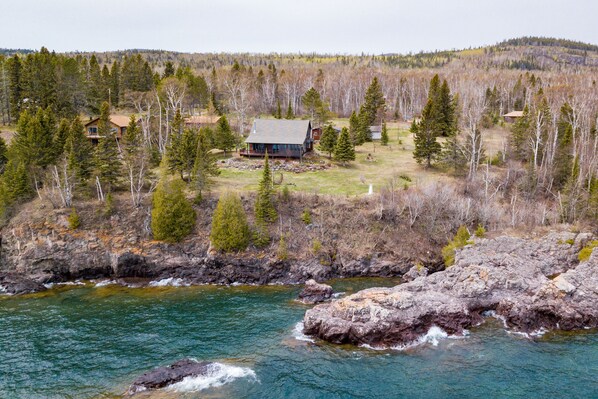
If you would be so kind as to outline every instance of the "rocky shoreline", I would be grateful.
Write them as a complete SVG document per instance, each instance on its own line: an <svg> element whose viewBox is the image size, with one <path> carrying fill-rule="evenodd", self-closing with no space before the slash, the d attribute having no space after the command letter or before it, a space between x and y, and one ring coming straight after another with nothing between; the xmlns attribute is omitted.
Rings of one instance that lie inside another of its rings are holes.
<svg viewBox="0 0 598 399"><path fill-rule="evenodd" d="M306 312L304 319L304 333L333 343L385 347L406 346L422 338L433 328L439 328L448 334L463 334L467 328L483 323L485 315L492 314L503 319L507 328L524 333L531 333L541 330L573 330L598 327L598 251L594 251L588 261L579 262L576 255L590 238L591 234L554 233L538 239L527 239L512 237L501 237L494 239L478 239L457 253L455 265L443 271L427 275L416 276L412 281L390 288L371 288L332 302L318 305Z"/></svg>

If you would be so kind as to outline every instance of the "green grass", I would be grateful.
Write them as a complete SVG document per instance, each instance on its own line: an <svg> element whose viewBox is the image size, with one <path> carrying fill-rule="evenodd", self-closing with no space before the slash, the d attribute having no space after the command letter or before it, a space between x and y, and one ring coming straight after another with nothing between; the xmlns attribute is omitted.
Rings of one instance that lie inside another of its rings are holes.
<svg viewBox="0 0 598 399"><path fill-rule="evenodd" d="M327 155L322 154L317 158L333 164L330 168L320 171L299 173L283 172L283 184L289 184L292 191L323 194L355 196L367 194L372 183L374 192L378 192L392 180L397 179L401 176L407 176L411 179L411 183L400 179L400 184L415 184L430 181L437 181L448 177L437 169L426 169L416 163L412 156L413 142L411 135L406 129L407 124L389 124L389 133L390 139L389 146L382 146L378 143L368 143L356 148L356 160L346 167L339 165L328 159ZM223 168L220 175L216 180L214 190L220 192L228 190L243 191L256 191L261 170L242 170L227 168ZM367 154L372 154L373 161L367 161ZM248 162L261 162L258 160L249 160ZM335 122L338 127L344 124ZM345 119L338 122L346 122Z"/></svg>

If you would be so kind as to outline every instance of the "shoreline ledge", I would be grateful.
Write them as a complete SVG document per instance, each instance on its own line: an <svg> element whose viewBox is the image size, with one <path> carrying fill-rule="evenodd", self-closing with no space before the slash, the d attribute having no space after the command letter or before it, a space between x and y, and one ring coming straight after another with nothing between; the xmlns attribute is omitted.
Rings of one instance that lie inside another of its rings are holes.
<svg viewBox="0 0 598 399"><path fill-rule="evenodd" d="M418 340L433 327L440 328L450 335L462 335L468 328L484 323L485 314L492 312L505 321L506 327L514 331L525 333L541 330L573 330L598 327L598 250L594 251L587 261L579 262L577 257L580 250L591 238L591 234L583 233L577 234L560 232L533 239L504 236L492 239L475 239L474 243L457 252L455 264L443 271L418 277L412 281L390 288L370 288L341 299L318 305L306 312L303 321L305 334L336 344L349 344L376 347L389 347L405 345Z"/></svg>

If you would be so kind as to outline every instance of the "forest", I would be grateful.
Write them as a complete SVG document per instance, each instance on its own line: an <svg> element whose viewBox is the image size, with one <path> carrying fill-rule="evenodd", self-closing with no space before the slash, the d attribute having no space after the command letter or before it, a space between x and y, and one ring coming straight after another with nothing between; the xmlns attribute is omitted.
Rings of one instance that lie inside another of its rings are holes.
<svg viewBox="0 0 598 399"><path fill-rule="evenodd" d="M180 241L193 230L195 217L220 172L217 160L235 155L255 118L308 118L325 132L318 147L324 159L330 157L336 168L349 168L364 144L371 141L370 125L382 125L386 136L380 144L388 145L387 123L408 124L414 157L424 174L430 169L450 178L447 183L413 184L397 175L379 192L374 209L377 220L400 221L446 240L461 224L493 230L577 222L595 224L598 220L598 87L596 83L598 56L596 46L547 38L520 38L483 48L402 55L238 54L189 54L147 50L104 53L57 54L45 48L34 52L4 50L0 56L0 169L0 213L4 224L34 197L50 203L53 208L71 209L71 228L78 228L77 202L98 201L109 216L115 196L127 193L132 209L151 207L151 231L156 240ZM255 201L255 215L248 225L239 201L230 193L222 197L222 207L235 208L233 221L220 220L231 213L216 207L212 232L222 237L216 246L224 250L238 250L252 243L258 247L269 243L268 228L279 218L289 186L275 187L266 158ZM217 125L197 130L185 127L184 117L201 114L222 115ZM497 152L487 154L485 134L496 126L505 131L504 146ZM119 141L109 127L110 114L131 115L126 135ZM99 116L98 130L103 139L94 147L85 136L83 125L90 118ZM523 111L514 123L505 123L502 116L511 111ZM242 237L229 237L232 230L243 232ZM346 126L339 135L331 126ZM218 230L218 219L228 227Z"/></svg>

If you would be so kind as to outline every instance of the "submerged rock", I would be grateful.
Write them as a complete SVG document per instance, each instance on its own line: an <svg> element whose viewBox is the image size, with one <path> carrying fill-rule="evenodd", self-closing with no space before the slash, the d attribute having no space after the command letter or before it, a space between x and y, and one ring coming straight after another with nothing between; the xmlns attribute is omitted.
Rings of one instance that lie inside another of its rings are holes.
<svg viewBox="0 0 598 399"><path fill-rule="evenodd" d="M392 288L372 288L333 302L319 305L307 311L304 320L304 333L335 343L367 344L373 346L391 346L408 344L422 337L433 327L439 327L449 334L462 334L464 330L483 321L482 313L491 310L504 319L508 328L527 333L542 329L556 329L571 330L589 327L598 327L598 256L595 252L589 261L578 264L576 257L580 246L568 244L576 237L570 233L559 233L534 240L510 237L501 237L490 240L480 240L457 253L455 265L444 271L416 278L412 281Z"/></svg>
<svg viewBox="0 0 598 399"><path fill-rule="evenodd" d="M168 366L156 368L138 377L130 386L126 394L127 396L131 396L141 392L163 388L181 381L187 377L195 377L208 374L209 370L210 362L200 362L190 359L183 359Z"/></svg>
<svg viewBox="0 0 598 399"><path fill-rule="evenodd" d="M306 304L314 304L322 302L327 300L331 298L334 292L331 286L325 284L317 283L315 280L311 279L306 282L303 290L299 293L298 298L299 301Z"/></svg>
<svg viewBox="0 0 598 399"><path fill-rule="evenodd" d="M0 273L0 294L6 294L13 295L33 293L43 291L47 288L40 283L16 273Z"/></svg>

